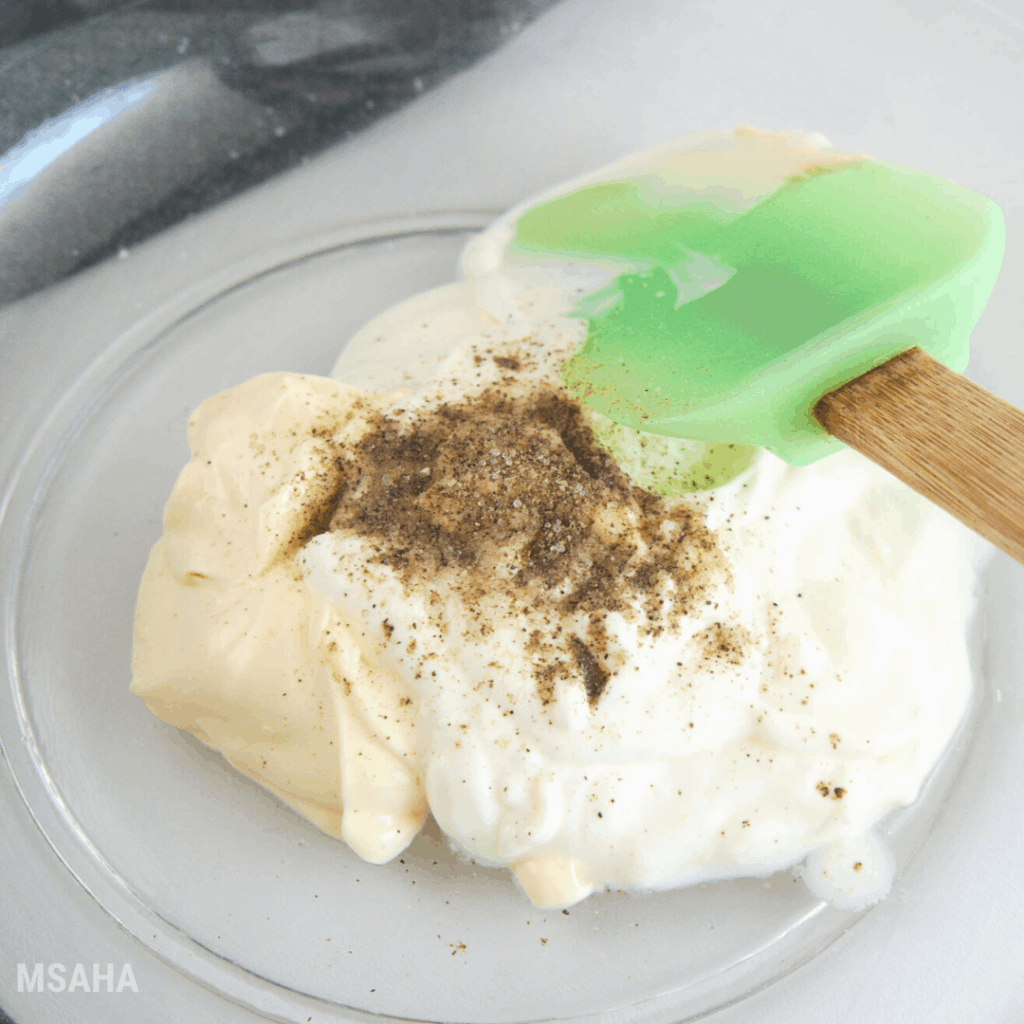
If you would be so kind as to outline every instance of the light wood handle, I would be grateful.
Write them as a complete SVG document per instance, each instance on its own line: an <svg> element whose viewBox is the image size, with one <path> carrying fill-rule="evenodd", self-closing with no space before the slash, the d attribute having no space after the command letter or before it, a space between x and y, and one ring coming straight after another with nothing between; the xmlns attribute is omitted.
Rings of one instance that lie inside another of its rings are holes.
<svg viewBox="0 0 1024 1024"><path fill-rule="evenodd" d="M813 414L829 433L857 450L1016 559L1024 564L1024 413L930 357L915 347L819 399Z"/></svg>

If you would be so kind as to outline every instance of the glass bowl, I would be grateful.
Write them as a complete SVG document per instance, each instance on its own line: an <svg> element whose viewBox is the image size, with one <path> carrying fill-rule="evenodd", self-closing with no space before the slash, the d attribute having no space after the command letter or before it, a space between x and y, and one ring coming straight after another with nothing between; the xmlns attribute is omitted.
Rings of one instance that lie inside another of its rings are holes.
<svg viewBox="0 0 1024 1024"><path fill-rule="evenodd" d="M202 399L257 373L276 369L327 374L344 340L387 305L452 279L459 250L488 217L472 212L345 227L290 251L195 284L187 299L144 312L81 373L31 434L11 480L0 530L0 561L8 581L2 608L11 685L0 701L0 739L22 799L56 855L103 909L134 937L189 979L263 1015L286 1022L394 1019L472 1024L553 1021L682 1022L734 1002L804 964L863 917L818 903L790 872L651 895L597 894L566 912L536 910L506 874L455 857L432 821L399 859L381 868L364 863L189 736L159 721L128 691L134 599L149 549L161 532L161 509L188 454L183 425ZM917 853L957 786L978 725L991 708L990 689L982 684L951 749L916 804L888 817L879 830L903 867ZM981 633L972 645L980 678Z"/></svg>

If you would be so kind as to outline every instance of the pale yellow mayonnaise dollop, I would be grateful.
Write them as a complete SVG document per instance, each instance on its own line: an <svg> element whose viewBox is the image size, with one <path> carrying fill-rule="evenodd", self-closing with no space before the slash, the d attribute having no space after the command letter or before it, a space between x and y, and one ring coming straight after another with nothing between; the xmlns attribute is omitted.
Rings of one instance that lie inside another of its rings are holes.
<svg viewBox="0 0 1024 1024"><path fill-rule="evenodd" d="M366 429L364 416L383 401L324 378L271 373L206 401L188 423L193 459L180 476L165 511L164 535L154 547L141 586L136 617L132 687L163 720L191 732L328 833L343 839L365 859L382 864L404 848L422 825L427 811L415 751L414 712L397 695L387 738L377 742L371 710L353 708L344 693L346 677L360 680L374 669L361 664L352 640L337 622L337 612L305 583L296 556L316 526L317 504L336 489L342 471L330 458L333 445Z"/></svg>

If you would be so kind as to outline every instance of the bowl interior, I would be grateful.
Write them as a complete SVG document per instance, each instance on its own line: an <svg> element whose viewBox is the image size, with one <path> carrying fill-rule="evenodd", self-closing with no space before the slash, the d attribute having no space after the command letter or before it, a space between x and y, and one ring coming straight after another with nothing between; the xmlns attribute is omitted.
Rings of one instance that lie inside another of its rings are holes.
<svg viewBox="0 0 1024 1024"><path fill-rule="evenodd" d="M355 1012L432 1021L493 1022L588 1019L618 1008L617 1021L682 1021L734 1000L804 963L858 919L820 904L789 873L644 896L605 892L565 912L536 910L506 875L456 858L432 822L398 861L373 867L308 823L192 738L158 721L128 689L135 594L150 547L160 534L162 506L187 455L184 422L200 400L258 373L278 369L326 375L345 339L391 303L448 281L469 231L460 225L363 238L293 260L221 292L152 337L137 340L111 366L97 364L68 400L62 435L39 433L23 464L7 538L17 535L20 565L9 618L15 706L0 719L2 738L27 802L54 848L79 877L98 879L92 890L106 910L187 975L280 1019L306 1021L313 1006L321 1019L353 1020ZM969 720L920 802L888 820L883 831L902 864L919 848L955 778L970 736Z"/></svg>

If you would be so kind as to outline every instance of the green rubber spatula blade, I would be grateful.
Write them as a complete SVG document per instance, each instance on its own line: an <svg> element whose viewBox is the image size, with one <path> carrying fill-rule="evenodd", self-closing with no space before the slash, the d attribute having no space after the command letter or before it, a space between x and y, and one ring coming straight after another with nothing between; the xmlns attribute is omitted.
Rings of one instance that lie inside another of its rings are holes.
<svg viewBox="0 0 1024 1024"><path fill-rule="evenodd" d="M516 219L510 255L542 254L622 265L623 271L607 286L580 301L574 313L588 320L587 342L565 365L562 379L583 403L616 422L650 434L765 447L793 465L809 464L848 442L1024 562L1024 489L1014 494L1024 477L1024 415L958 376L967 365L969 337L996 282L1004 247L1003 215L991 200L940 177L867 157L796 145L784 134L739 128L730 145L687 153L587 184L528 209ZM846 385L842 401L821 401Z"/></svg>

